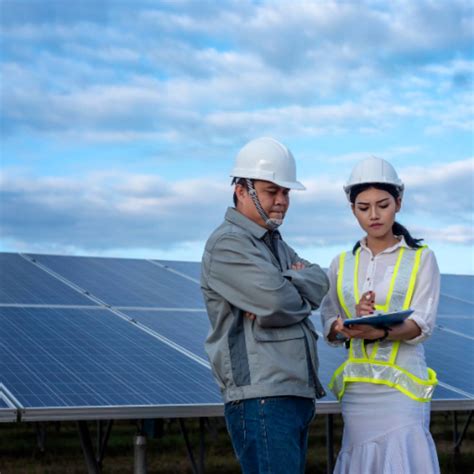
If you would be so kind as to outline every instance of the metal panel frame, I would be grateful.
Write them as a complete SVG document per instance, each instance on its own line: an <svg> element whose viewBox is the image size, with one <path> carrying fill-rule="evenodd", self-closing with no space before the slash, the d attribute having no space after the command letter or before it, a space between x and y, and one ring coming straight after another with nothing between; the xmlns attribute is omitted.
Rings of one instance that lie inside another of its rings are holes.
<svg viewBox="0 0 474 474"><path fill-rule="evenodd" d="M165 418L189 418L212 417L222 417L224 412L223 404L203 404L201 405L157 405L127 406L104 406L70 407L22 408L20 412L21 421L63 421L121 419L142 419Z"/></svg>
<svg viewBox="0 0 474 474"><path fill-rule="evenodd" d="M5 385L0 383L0 398L7 406L7 408L0 408L0 422L14 422L19 420L18 406L15 404L16 400L10 392L5 386Z"/></svg>
<svg viewBox="0 0 474 474"><path fill-rule="evenodd" d="M185 418L220 417L224 416L224 404L203 404L199 405L179 405L117 406L75 407L23 408L19 409L19 417L21 421L29 422L34 421L63 421L125 419ZM474 399L456 400L442 399L431 401L431 411L435 412L456 411L469 411L474 409ZM316 401L316 415L341 414L341 404L337 402L332 402ZM17 421L16 408L10 411L14 414L14 418L0 421Z"/></svg>

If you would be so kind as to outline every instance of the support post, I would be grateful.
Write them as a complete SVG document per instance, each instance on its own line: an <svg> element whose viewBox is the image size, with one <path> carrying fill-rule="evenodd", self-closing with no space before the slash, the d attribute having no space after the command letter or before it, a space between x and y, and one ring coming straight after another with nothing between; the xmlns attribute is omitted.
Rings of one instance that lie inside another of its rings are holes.
<svg viewBox="0 0 474 474"><path fill-rule="evenodd" d="M36 435L37 445L40 451L40 452L44 453L45 449L46 434L46 430L45 423L43 422L40 422L36 423Z"/></svg>
<svg viewBox="0 0 474 474"><path fill-rule="evenodd" d="M453 449L455 454L459 454L459 447L457 446L458 432L457 412L453 410L452 414L453 418Z"/></svg>
<svg viewBox="0 0 474 474"><path fill-rule="evenodd" d="M107 420L106 424L105 431L101 428L101 437L98 433L98 444L97 457L96 457L98 465L102 468L103 461L108 443L113 423L113 420Z"/></svg>
<svg viewBox="0 0 474 474"><path fill-rule="evenodd" d="M205 423L207 420L207 418L199 418L200 438L200 447L199 470L199 474L204 474L205 470Z"/></svg>
<svg viewBox="0 0 474 474"><path fill-rule="evenodd" d="M101 470L95 458L89 431L86 421L78 421L77 424L82 448L85 459L88 474L100 474Z"/></svg>
<svg viewBox="0 0 474 474"><path fill-rule="evenodd" d="M146 444L146 437L141 431L135 435L134 442L134 474L146 474L147 470Z"/></svg>
<svg viewBox="0 0 474 474"><path fill-rule="evenodd" d="M189 439L187 430L184 422L183 419L179 418L179 423L180 427L185 443L187 451L189 461L190 461L193 474L197 474L199 473L199 469L195 461L190 441Z"/></svg>
<svg viewBox="0 0 474 474"><path fill-rule="evenodd" d="M454 449L455 453L459 453L462 442L465 436L469 426L472 420L473 412L472 410L471 410L461 433L455 440Z"/></svg>
<svg viewBox="0 0 474 474"><path fill-rule="evenodd" d="M333 426L333 422L334 422L332 414L328 414L326 420L326 432L327 454L327 473L332 474L334 467L334 448L333 443L334 445L333 432L334 434Z"/></svg>

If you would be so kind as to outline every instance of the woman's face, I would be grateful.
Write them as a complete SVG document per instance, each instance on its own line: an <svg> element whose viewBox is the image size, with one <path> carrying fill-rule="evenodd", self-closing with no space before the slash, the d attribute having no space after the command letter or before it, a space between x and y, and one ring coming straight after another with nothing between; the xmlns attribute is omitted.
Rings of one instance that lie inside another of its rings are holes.
<svg viewBox="0 0 474 474"><path fill-rule="evenodd" d="M356 197L352 207L353 212L363 230L371 237L379 239L384 238L388 236L392 237L392 226L395 220L396 213L400 210L401 204L400 198L395 199L391 194L385 191L371 187L371 188L359 193Z"/></svg>

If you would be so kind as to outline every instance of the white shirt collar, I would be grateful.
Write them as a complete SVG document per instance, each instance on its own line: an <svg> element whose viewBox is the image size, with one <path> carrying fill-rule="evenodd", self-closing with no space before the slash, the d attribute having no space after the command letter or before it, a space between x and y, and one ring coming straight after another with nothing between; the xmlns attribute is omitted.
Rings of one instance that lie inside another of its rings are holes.
<svg viewBox="0 0 474 474"><path fill-rule="evenodd" d="M396 238L400 240L392 246L388 247L378 254L379 255L385 253L390 253L395 251L402 246L407 248L409 247L406 242L404 236L400 235L402 236L396 236ZM365 237L360 240L361 249L362 249L372 254L372 252L367 246L367 238Z"/></svg>

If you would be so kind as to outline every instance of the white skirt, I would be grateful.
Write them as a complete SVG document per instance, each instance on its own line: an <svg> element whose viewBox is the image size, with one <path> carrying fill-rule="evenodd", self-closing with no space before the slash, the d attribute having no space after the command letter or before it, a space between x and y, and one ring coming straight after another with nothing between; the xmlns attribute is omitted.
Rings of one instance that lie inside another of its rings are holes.
<svg viewBox="0 0 474 474"><path fill-rule="evenodd" d="M386 386L366 383L348 383L342 402L342 411L344 422L343 441L334 472L334 474L440 474L439 465L435 445L429 430L430 414L430 403L421 403L411 399L397 390Z"/></svg>

